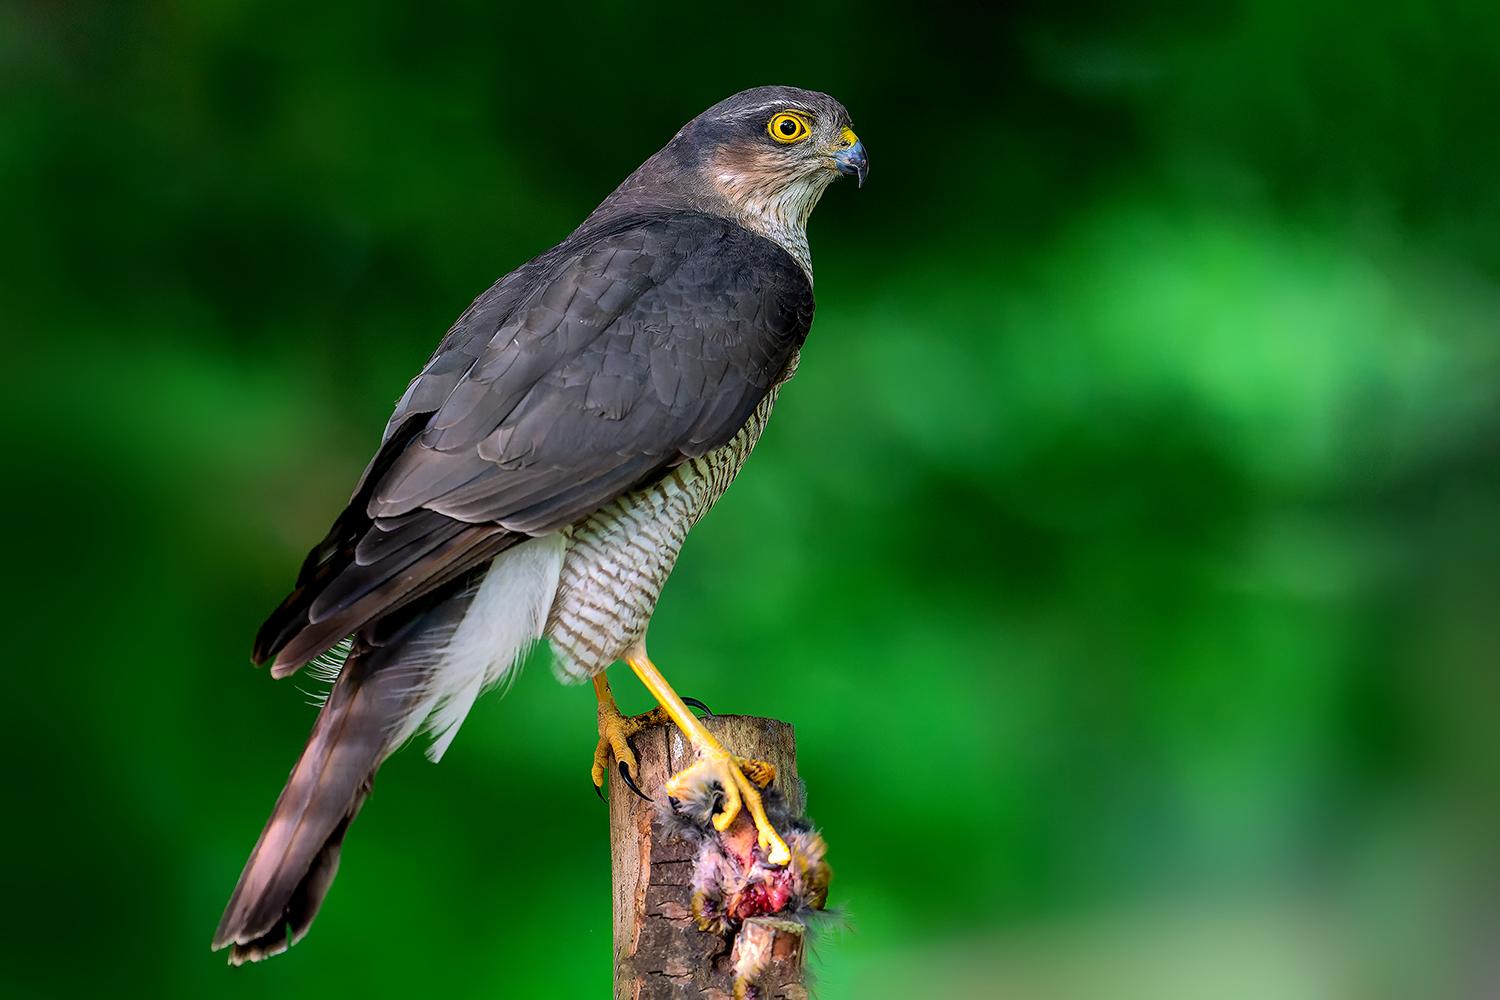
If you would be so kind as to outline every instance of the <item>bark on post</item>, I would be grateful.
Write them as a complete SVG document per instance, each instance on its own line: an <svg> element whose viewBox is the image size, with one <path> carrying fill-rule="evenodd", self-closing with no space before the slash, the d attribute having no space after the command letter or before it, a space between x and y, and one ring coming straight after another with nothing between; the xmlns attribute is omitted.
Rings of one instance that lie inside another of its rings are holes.
<svg viewBox="0 0 1500 1000"><path fill-rule="evenodd" d="M730 957L733 936L699 931L691 912L693 852L689 844L664 832L653 804L636 797L612 769L609 802L611 836L614 930L614 1000L732 1000L735 980ZM740 716L705 717L704 725L732 753L773 763L778 771L774 784L786 796L794 816L803 813L802 788L796 777L794 728L777 720ZM631 740L639 761L641 790L663 803L665 779L691 763L691 751L676 728L658 726L640 732ZM804 1000L809 996L804 983L804 937L776 930L771 963L759 979L760 996Z"/></svg>

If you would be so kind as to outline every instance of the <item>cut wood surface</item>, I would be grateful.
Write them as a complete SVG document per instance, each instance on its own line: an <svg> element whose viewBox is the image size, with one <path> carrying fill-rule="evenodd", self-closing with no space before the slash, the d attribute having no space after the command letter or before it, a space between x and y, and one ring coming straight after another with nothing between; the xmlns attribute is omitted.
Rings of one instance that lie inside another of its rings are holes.
<svg viewBox="0 0 1500 1000"><path fill-rule="evenodd" d="M732 936L699 931L691 913L693 849L687 842L664 833L654 805L635 796L612 768L609 787L614 923L614 997L618 1000L732 1000L735 976L731 968ZM741 716L716 716L701 720L711 733L734 754L772 762L778 771L774 784L787 798L793 815L803 814L802 789L796 777L795 738L793 726L771 719ZM640 788L658 802L665 802L664 781L693 762L692 751L676 727L657 726L640 732L630 740L639 760ZM806 999L803 937L778 931L773 946L773 960L758 981L761 998Z"/></svg>

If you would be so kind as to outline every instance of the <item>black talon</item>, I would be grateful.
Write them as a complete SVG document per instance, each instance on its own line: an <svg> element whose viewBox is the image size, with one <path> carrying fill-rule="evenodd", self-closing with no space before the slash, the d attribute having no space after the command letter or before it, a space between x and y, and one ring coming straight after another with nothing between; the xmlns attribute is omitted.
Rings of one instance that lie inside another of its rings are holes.
<svg viewBox="0 0 1500 1000"><path fill-rule="evenodd" d="M601 785L593 785L594 789L600 800L601 801L605 801L605 799Z"/></svg>
<svg viewBox="0 0 1500 1000"><path fill-rule="evenodd" d="M698 709L708 716L712 716L715 714L705 704L698 700L690 697L681 697L682 702L690 707Z"/></svg>
<svg viewBox="0 0 1500 1000"><path fill-rule="evenodd" d="M637 796L646 801L653 801L651 797L642 792L630 776L628 768L625 762L621 761L618 764L618 769L622 778L627 785Z"/></svg>

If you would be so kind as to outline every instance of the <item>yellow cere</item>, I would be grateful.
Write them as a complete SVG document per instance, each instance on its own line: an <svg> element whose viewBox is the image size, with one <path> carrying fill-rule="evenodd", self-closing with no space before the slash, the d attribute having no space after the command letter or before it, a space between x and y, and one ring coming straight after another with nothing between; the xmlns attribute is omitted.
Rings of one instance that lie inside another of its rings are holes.
<svg viewBox="0 0 1500 1000"><path fill-rule="evenodd" d="M790 112L781 112L773 117L768 126L768 133L779 142L790 143L798 141L806 137L810 131L809 123L803 116Z"/></svg>
<svg viewBox="0 0 1500 1000"><path fill-rule="evenodd" d="M846 127L841 130L841 139L845 148L851 147L859 141L857 136L850 128Z"/></svg>

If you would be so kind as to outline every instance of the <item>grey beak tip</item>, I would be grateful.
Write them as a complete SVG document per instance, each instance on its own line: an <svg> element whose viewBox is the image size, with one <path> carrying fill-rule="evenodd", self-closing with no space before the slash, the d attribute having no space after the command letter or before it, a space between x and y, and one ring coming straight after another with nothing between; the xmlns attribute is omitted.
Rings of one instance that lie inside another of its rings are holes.
<svg viewBox="0 0 1500 1000"><path fill-rule="evenodd" d="M862 188L868 173L869 167L867 153L862 141L856 141L853 145L836 153L834 158L841 173L857 176L857 186Z"/></svg>

